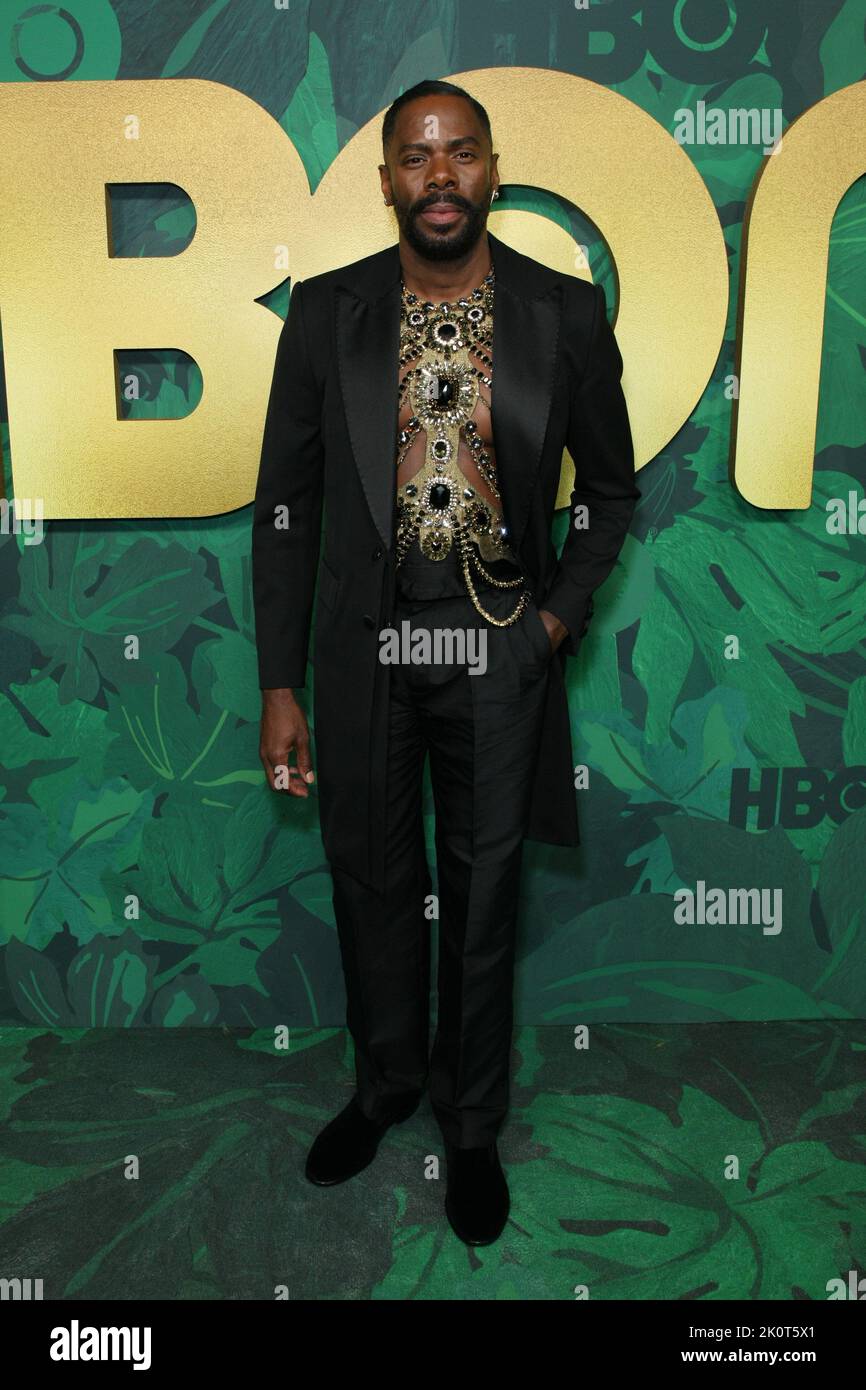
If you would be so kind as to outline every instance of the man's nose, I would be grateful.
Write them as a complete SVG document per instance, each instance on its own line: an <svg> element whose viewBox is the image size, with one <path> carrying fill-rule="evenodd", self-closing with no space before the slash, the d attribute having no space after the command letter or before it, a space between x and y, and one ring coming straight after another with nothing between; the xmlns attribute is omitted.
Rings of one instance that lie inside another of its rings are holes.
<svg viewBox="0 0 866 1390"><path fill-rule="evenodd" d="M428 186L439 188L447 186L453 186L455 182L453 168L445 155L438 157L434 156L428 167Z"/></svg>

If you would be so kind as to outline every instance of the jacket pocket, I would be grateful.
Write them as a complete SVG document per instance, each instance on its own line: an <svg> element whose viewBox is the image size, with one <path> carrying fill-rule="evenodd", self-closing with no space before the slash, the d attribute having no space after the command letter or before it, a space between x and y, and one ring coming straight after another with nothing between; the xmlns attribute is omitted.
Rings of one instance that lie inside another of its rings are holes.
<svg viewBox="0 0 866 1390"><path fill-rule="evenodd" d="M536 651L540 656L545 665L549 662L553 654L553 650L546 627L540 616L538 605L533 601L529 601L523 621L529 624L529 633L535 644Z"/></svg>

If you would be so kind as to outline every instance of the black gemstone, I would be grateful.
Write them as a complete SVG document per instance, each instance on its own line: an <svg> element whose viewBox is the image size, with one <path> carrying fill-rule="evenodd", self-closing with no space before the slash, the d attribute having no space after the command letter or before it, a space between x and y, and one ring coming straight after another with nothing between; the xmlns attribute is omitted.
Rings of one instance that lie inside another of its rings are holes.
<svg viewBox="0 0 866 1390"><path fill-rule="evenodd" d="M449 378L440 376L436 378L436 401L438 408L446 409L453 403L455 395L454 383Z"/></svg>
<svg viewBox="0 0 866 1390"><path fill-rule="evenodd" d="M444 510L449 505L451 494L450 489L446 484L440 483L436 483L430 488L429 497L429 505L435 510Z"/></svg>
<svg viewBox="0 0 866 1390"><path fill-rule="evenodd" d="M447 340L453 339L457 334L457 326L452 323L442 323L438 328L437 332L440 339Z"/></svg>

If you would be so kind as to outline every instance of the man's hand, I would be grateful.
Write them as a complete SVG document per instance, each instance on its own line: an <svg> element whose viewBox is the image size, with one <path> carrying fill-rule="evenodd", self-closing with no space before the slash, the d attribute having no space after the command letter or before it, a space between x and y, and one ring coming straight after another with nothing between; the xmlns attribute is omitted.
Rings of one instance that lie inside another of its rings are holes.
<svg viewBox="0 0 866 1390"><path fill-rule="evenodd" d="M316 780L310 763L309 731L306 716L296 700L292 688L262 690L263 701L260 740L260 756L270 788L275 791L285 791L294 796L307 798L309 794L305 783ZM295 750L297 767L288 767L289 754Z"/></svg>
<svg viewBox="0 0 866 1390"><path fill-rule="evenodd" d="M551 642L552 651L555 651L568 635L569 630L554 614L546 610L539 610L539 614L544 624Z"/></svg>

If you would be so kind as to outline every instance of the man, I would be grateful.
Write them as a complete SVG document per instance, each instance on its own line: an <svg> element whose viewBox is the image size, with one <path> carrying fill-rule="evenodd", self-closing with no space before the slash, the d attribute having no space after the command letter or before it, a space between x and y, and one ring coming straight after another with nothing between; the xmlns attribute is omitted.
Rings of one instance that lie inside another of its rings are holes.
<svg viewBox="0 0 866 1390"><path fill-rule="evenodd" d="M454 1231L468 1244L489 1244L502 1232L510 1202L496 1142L508 1105L516 915L523 838L574 846L579 840L563 662L576 654L593 612L593 593L614 567L638 498L628 417L620 383L622 364L600 289L518 254L485 230L500 180L486 111L453 84L427 80L401 95L384 116L381 188L400 228L398 245L295 286L276 355L254 511L253 578L262 709L261 754L270 787L304 798L313 779L307 721L296 697L304 682L323 508L325 520L316 614L314 722L322 835L333 879L335 913L347 991L347 1021L355 1046L357 1092L312 1144L305 1172L320 1186L344 1181L369 1164L387 1127L412 1115L427 1084L447 1156L446 1212ZM428 1058L431 887L421 806L422 772L428 754L435 805L439 943L437 1032ZM565 445L576 463L571 527L558 560L551 542L551 524ZM443 658L442 633L467 638Z"/></svg>

